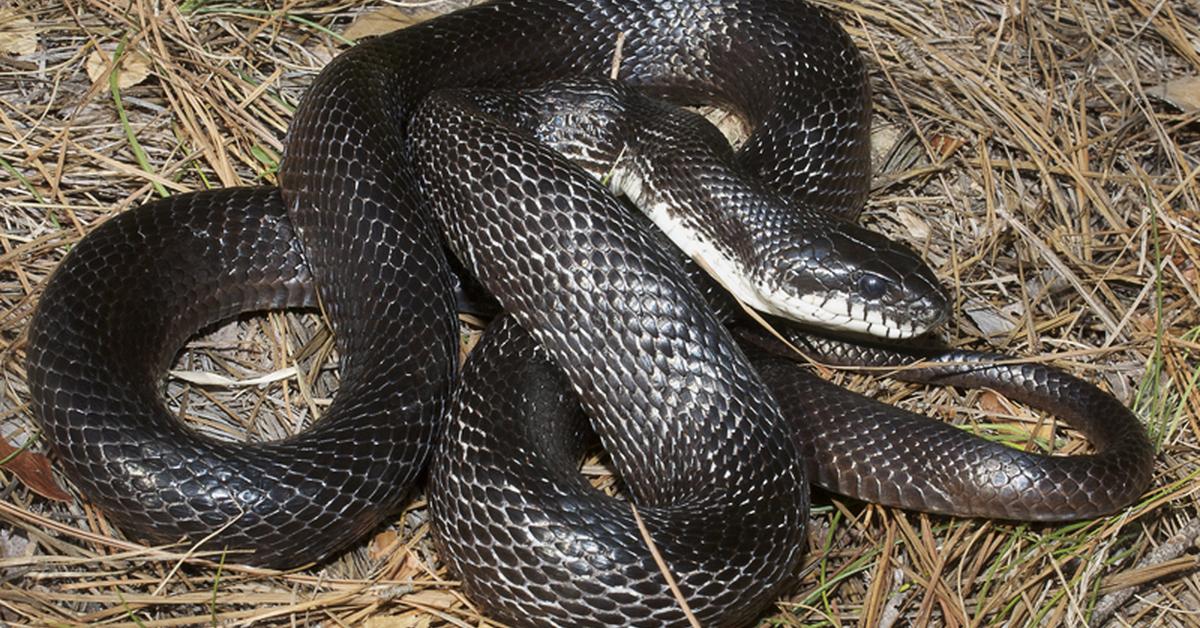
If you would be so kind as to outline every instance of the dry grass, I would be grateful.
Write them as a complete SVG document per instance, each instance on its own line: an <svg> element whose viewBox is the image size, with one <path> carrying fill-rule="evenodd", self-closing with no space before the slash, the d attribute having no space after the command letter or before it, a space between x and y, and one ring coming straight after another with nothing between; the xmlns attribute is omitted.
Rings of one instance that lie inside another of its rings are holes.
<svg viewBox="0 0 1200 628"><path fill-rule="evenodd" d="M866 219L871 225L918 245L955 291L957 314L946 334L961 344L1045 357L1104 386L1137 409L1160 449L1153 492L1119 516L1067 526L1036 526L925 516L818 497L805 575L792 596L782 600L768 624L961 625L1200 624L1198 469L1200 465L1200 185L1200 11L1195 4L1078 0L998 6L966 0L896 3L830 3L872 63L882 172ZM254 4L93 0L35 0L0 12L0 220L0 435L40 452L23 376L24 330L47 275L73 243L108 217L169 192L271 181L290 111L316 71L346 44L336 34L381 4L302 0ZM54 503L31 492L6 469L0 512L0 620L15 624L86 623L161 625L254 622L388 625L481 624L431 552L423 505L417 502L388 530L322 570L280 574L178 561L187 548L147 548L126 541L84 502ZM191 344L166 389L171 402L207 432L268 439L303 425L327 400L336 375L328 333L312 315L271 315L233 323ZM893 402L968 423L1021 443L1048 436L1035 413L1006 405L989 393L925 390L854 376L845 383ZM263 386L194 385L190 372L211 372L237 380L273 373L283 379ZM85 70L90 58L102 68L120 46L126 58L116 83ZM1078 449L1078 439L1058 434L1063 449Z"/></svg>

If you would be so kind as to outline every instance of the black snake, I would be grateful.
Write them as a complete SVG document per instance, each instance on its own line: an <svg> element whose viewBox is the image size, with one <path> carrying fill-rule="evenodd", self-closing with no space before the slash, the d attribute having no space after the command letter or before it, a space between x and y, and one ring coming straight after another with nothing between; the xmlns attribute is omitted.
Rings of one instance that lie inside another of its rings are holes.
<svg viewBox="0 0 1200 628"><path fill-rule="evenodd" d="M821 382L766 353L756 354L757 372L668 251L596 183L555 153L436 89L447 87L522 88L561 78L606 76L622 39L620 81L673 99L720 103L744 115L754 132L736 157L740 167L798 206L853 216L866 195L868 106L864 66L845 33L819 11L794 0L509 0L468 9L358 45L333 61L318 77L292 120L279 188L236 189L179 196L117 216L82 240L48 283L30 331L28 370L34 409L56 454L82 491L128 533L155 540L208 540L205 547L254 550L235 559L274 567L325 559L379 525L398 509L433 452L435 436L451 418L436 458L432 495L440 545L471 596L491 614L513 623L659 625L683 618L625 503L601 497L576 472L587 429L567 419L583 409L618 467L649 533L696 615L706 625L738 624L757 616L794 574L804 543L808 476L867 498L940 512L1045 519L1084 517L1110 512L1137 496L1149 479L1152 451L1135 419L1108 395L1050 369L1025 365L975 368L949 353L952 364L922 372L950 383L989 383L1080 420L1102 451L1094 456L1044 461L925 422ZM311 430L279 442L234 444L198 438L164 407L158 384L179 347L197 328L248 310L318 305L332 321L341 355L341 386L333 403ZM452 280L442 238L505 309L455 385L457 327ZM815 343L826 359L898 359L891 349L850 355L828 343Z"/></svg>

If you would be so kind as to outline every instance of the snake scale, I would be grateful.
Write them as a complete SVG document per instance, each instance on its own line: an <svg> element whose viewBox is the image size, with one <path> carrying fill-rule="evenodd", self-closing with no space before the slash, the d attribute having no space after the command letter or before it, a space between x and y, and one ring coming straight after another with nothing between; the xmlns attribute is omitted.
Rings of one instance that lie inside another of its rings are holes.
<svg viewBox="0 0 1200 628"><path fill-rule="evenodd" d="M578 474L578 458L594 430L619 468L628 493L692 610L704 625L737 625L753 619L787 587L803 552L809 476L825 486L883 502L940 512L1033 519L1079 518L1111 512L1136 497L1148 482L1153 452L1135 418L1117 402L1089 385L1042 366L977 364L975 354L930 352L931 366L910 373L948 384L986 384L1060 412L1086 430L1100 451L1096 455L1047 460L976 439L833 387L762 350L740 347L670 251L601 186L559 155L440 88L523 88L562 78L607 76L621 39L619 80L653 95L728 106L746 118L753 132L736 157L739 166L796 206L854 217L867 193L869 104L864 66L846 34L820 11L795 0L503 0L463 10L356 46L332 61L308 91L291 124L278 188L231 189L178 196L119 215L83 239L48 283L29 331L28 371L34 409L52 448L83 493L124 530L143 539L206 541L204 548L248 550L238 561L280 567L326 559L390 519L433 458L431 498L439 546L471 597L493 617L517 624L663 625L685 620L626 503L599 495ZM196 436L166 409L159 384L181 344L200 328L242 312L319 305L331 320L340 354L341 388L319 422L300 435L267 443L229 443ZM458 376L454 284L444 242L505 309ZM843 346L796 336L826 361L896 364L896 349Z"/></svg>

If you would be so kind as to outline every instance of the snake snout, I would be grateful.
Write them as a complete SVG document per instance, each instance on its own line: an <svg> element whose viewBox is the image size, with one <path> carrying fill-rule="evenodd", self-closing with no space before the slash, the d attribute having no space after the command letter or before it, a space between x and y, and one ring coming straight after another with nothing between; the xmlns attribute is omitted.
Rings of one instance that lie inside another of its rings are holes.
<svg viewBox="0 0 1200 628"><path fill-rule="evenodd" d="M866 331L891 338L902 338L920 335L935 327L947 316L949 304L948 298L932 270L917 253L907 246L870 231L864 229L858 232L847 232L839 249L842 258L859 261L854 264L847 264L845 275L852 302L861 302L868 322L872 322L875 316L881 317L884 323Z"/></svg>
<svg viewBox="0 0 1200 628"><path fill-rule="evenodd" d="M920 335L938 326L948 317L950 305L949 297L930 268L921 261L918 265L910 267L910 271L902 280L903 292L907 297L907 303L903 308L911 314L913 331L912 335ZM915 257L915 253L910 253Z"/></svg>
<svg viewBox="0 0 1200 628"><path fill-rule="evenodd" d="M949 301L932 271L914 250L853 224L838 222L835 228L819 229L807 226L803 235L792 234L789 239L795 243L775 252L762 270L767 288L763 300L773 304L772 313L796 320L830 328L889 338L907 338L925 333L945 319Z"/></svg>

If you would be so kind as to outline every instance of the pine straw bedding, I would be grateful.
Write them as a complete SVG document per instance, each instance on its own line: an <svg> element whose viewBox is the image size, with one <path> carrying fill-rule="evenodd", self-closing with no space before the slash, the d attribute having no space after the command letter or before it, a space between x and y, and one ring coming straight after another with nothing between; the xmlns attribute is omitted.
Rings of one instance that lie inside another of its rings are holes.
<svg viewBox="0 0 1200 628"><path fill-rule="evenodd" d="M802 582L767 620L771 625L860 624L1019 625L1183 625L1200 623L1200 579L1197 575L1200 364L1200 11L1195 4L1068 0L998 6L966 0L890 3L825 3L849 30L873 69L878 176L865 221L919 248L955 293L955 316L943 333L958 344L1044 358L1103 386L1136 409L1160 450L1152 493L1120 515L1079 524L1047 526L923 516L818 494ZM47 464L29 410L23 367L26 326L47 275L76 241L112 215L164 195L198 189L273 181L290 112L316 72L352 39L395 28L464 3L436 2L406 6L308 1L266 3L35 0L17 8L0 8L0 197L4 227L0 245L0 435L25 452L5 455L0 510L0 620L13 624L94 623L158 626L202 623L359 624L382 626L479 625L486 622L461 594L431 547L424 503L418 498L390 527L323 569L280 574L183 559L187 547L150 548L125 540ZM337 385L336 355L327 328L314 314L272 314L236 320L192 341L165 386L170 403L204 432L226 438L274 438L291 432L318 415ZM983 391L928 389L871 377L832 373L841 384L1020 446L1082 452L1087 443L1040 414ZM606 466L596 462L583 468L601 487L614 484Z"/></svg>

